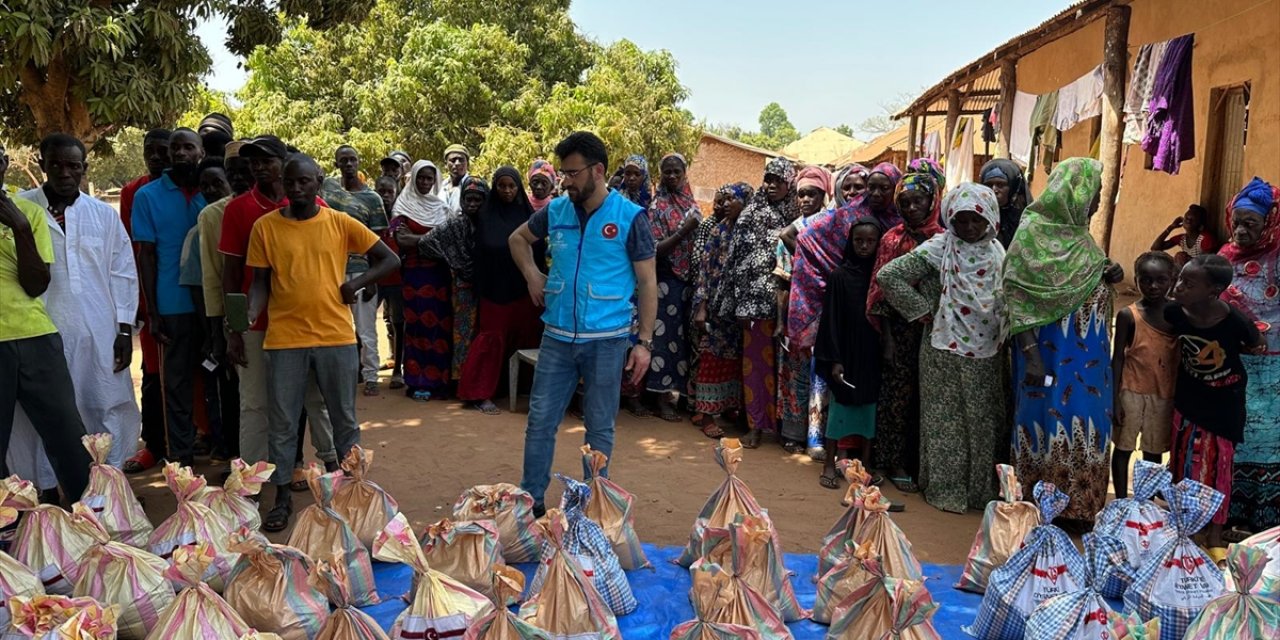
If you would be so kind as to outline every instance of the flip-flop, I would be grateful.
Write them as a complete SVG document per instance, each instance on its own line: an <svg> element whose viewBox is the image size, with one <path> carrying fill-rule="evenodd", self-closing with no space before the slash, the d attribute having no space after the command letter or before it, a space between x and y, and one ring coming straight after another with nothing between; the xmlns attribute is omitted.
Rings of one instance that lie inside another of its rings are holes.
<svg viewBox="0 0 1280 640"><path fill-rule="evenodd" d="M904 493L919 493L919 488L912 478L907 476L895 476L888 479L898 490Z"/></svg>
<svg viewBox="0 0 1280 640"><path fill-rule="evenodd" d="M819 484L824 488L834 490L839 489L839 475L828 475L824 473L819 476Z"/></svg>
<svg viewBox="0 0 1280 640"><path fill-rule="evenodd" d="M787 440L782 443L782 447L788 454L795 454L803 452L805 449L804 443L792 440Z"/></svg>
<svg viewBox="0 0 1280 640"><path fill-rule="evenodd" d="M713 420L712 422L705 424L701 427L701 432L706 436L713 439L719 439L725 436L725 431Z"/></svg>
<svg viewBox="0 0 1280 640"><path fill-rule="evenodd" d="M485 415L499 415L503 412L490 400L485 400L472 405L475 409Z"/></svg>
<svg viewBox="0 0 1280 640"><path fill-rule="evenodd" d="M659 417L663 420L668 422L677 423L683 422L684 418L673 408L665 408L660 410Z"/></svg>
<svg viewBox="0 0 1280 640"><path fill-rule="evenodd" d="M292 503L278 504L271 509L263 520L262 529L268 532L279 532L284 530L288 527L292 512Z"/></svg>
<svg viewBox="0 0 1280 640"><path fill-rule="evenodd" d="M402 377L393 376L390 381L389 388L393 390L398 390L403 388L406 386L404 381Z"/></svg>
<svg viewBox="0 0 1280 640"><path fill-rule="evenodd" d="M302 468L295 468L292 475L291 481L289 485L291 491L296 492L303 492L308 490L309 486Z"/></svg>

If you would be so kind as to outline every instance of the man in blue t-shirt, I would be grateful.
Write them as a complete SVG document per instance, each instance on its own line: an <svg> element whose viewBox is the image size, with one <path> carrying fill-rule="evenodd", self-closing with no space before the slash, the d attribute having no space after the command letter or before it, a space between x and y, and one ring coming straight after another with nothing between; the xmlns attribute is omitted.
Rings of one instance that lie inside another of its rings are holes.
<svg viewBox="0 0 1280 640"><path fill-rule="evenodd" d="M555 449L556 432L580 379L584 385L583 407L587 445L611 457L624 368L634 385L648 372L657 307L654 239L644 211L606 186L607 154L603 141L592 133L580 131L571 134L556 146L564 194L536 213L509 238L512 256L525 278L533 301L542 307L545 329L534 377L526 435L522 487L534 497L536 516L541 517ZM535 264L532 245L546 239L552 269L545 276ZM629 355L633 294L638 301L639 340Z"/></svg>

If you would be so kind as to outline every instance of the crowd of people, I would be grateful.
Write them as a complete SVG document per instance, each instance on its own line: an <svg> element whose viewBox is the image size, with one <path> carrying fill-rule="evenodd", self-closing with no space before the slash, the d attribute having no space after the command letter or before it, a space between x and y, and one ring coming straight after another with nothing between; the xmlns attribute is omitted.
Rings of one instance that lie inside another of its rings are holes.
<svg viewBox="0 0 1280 640"><path fill-rule="evenodd" d="M1064 519L1091 523L1112 486L1123 497L1134 450L1229 495L1214 521L1215 547L1228 522L1251 530L1280 525L1280 331L1278 190L1255 178L1227 210L1232 237L1218 252L1205 209L1194 207L1168 227L1133 267L1141 299L1113 315L1114 286L1125 277L1088 233L1101 191L1101 165L1083 157L1059 162L1034 202L1020 166L998 158L981 167L978 181L949 185L934 161L828 168L769 160L757 182L721 186L707 212L694 200L681 154L661 157L655 182L645 156L631 155L614 168L600 138L578 131L556 146L557 165L538 159L525 171L504 165L487 179L470 174L471 151L453 144L437 164L393 150L367 175L353 146L335 148L330 172L274 135L237 140L229 118L213 113L197 129L149 130L143 141L147 173L123 188L120 212L79 190L89 161L79 140L57 133L40 143L44 185L0 202L0 416L8 469L36 482L50 500L81 494L89 459L75 436L88 429L116 436L111 463L137 474L166 459L190 464L197 455L276 463L274 502L263 523L268 532L287 528L306 435L329 470L360 437L354 396L381 394L379 371L390 369L389 387L418 402L451 397L493 415L508 360L517 349L540 349L530 400L523 485L542 511L559 424L568 410L584 418L591 448L611 455L617 411L691 424L711 439L739 430L748 449L770 441L823 462L820 485L838 489L837 457L858 456L884 480L946 512L982 509L996 494L995 463L1013 462L1023 483L1050 480L1072 497ZM142 337L143 377L140 412L128 373L135 327ZM379 308L392 353L379 354Z"/></svg>

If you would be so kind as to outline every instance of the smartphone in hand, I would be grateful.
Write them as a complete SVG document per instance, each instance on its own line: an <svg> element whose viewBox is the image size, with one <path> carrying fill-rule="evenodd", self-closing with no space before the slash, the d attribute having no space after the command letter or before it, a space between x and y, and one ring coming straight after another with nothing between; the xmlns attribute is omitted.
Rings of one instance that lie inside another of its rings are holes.
<svg viewBox="0 0 1280 640"><path fill-rule="evenodd" d="M227 325L230 329L236 332L242 332L247 331L249 327L247 294L234 293L225 295L225 317Z"/></svg>

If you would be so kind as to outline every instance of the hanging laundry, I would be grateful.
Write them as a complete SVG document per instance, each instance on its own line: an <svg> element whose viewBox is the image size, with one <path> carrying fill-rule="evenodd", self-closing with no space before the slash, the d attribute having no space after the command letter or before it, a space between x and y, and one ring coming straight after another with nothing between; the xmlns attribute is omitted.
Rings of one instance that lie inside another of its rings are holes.
<svg viewBox="0 0 1280 640"><path fill-rule="evenodd" d="M970 118L963 118L956 126L957 135L951 142L946 164L946 184L955 185L973 180L974 170L973 156L974 152L974 121Z"/></svg>
<svg viewBox="0 0 1280 640"><path fill-rule="evenodd" d="M987 109L982 115L982 133L984 142L993 143L997 142L996 133L996 127L997 125L995 111L994 109Z"/></svg>
<svg viewBox="0 0 1280 640"><path fill-rule="evenodd" d="M1150 116L1145 137L1142 142L1142 149L1153 156L1153 169L1177 175L1181 162L1195 158L1194 99L1192 80L1192 58L1194 43L1194 34L1189 34L1171 40L1158 70L1148 105Z"/></svg>
<svg viewBox="0 0 1280 640"><path fill-rule="evenodd" d="M1053 158L1059 142L1060 132L1055 128L1053 123L1059 97L1057 90L1038 96L1030 117L1031 152L1028 163L1028 180L1033 176L1036 163L1034 155L1036 151L1042 151L1046 174L1051 169Z"/></svg>
<svg viewBox="0 0 1280 640"><path fill-rule="evenodd" d="M1070 130L1081 121L1101 115L1101 101L1103 85L1103 73L1100 65L1059 90L1054 121L1055 127L1060 131Z"/></svg>
<svg viewBox="0 0 1280 640"><path fill-rule="evenodd" d="M1031 146L1031 116L1037 100L1037 95L1016 91L1011 116L1009 151L1012 158L1023 166L1028 165Z"/></svg>
<svg viewBox="0 0 1280 640"><path fill-rule="evenodd" d="M923 156L936 161L940 161L942 157L942 150L941 139L939 133L935 131L926 135L923 145Z"/></svg>
<svg viewBox="0 0 1280 640"><path fill-rule="evenodd" d="M1122 140L1124 144L1139 144L1145 135L1148 116L1148 107L1157 71L1169 41L1144 45L1139 49L1129 85L1124 108L1124 117L1125 127Z"/></svg>

